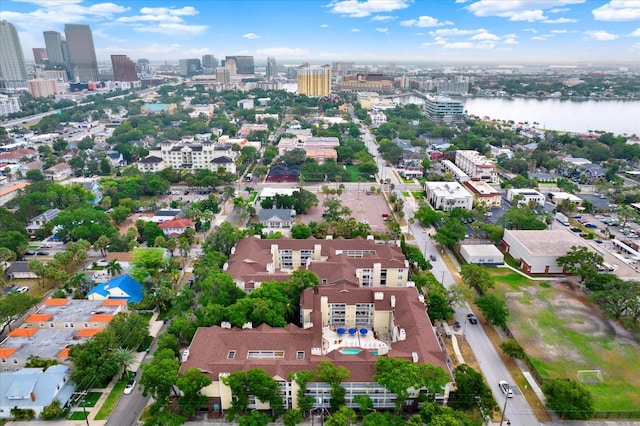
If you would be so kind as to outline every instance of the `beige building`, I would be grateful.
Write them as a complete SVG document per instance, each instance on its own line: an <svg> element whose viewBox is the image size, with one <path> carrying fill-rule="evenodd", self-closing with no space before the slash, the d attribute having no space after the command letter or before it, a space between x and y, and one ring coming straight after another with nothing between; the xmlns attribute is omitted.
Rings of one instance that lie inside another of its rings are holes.
<svg viewBox="0 0 640 426"><path fill-rule="evenodd" d="M227 323L197 330L189 348L183 352L181 372L195 367L201 370L212 380L212 384L203 389L202 393L208 397L207 409L219 415L231 406L233 396L230 388L221 379L232 373L250 368L261 368L278 382L285 409L297 408L298 384L289 377L299 371L314 370L321 361L329 361L350 371L350 378L341 384L345 389L347 406L352 406L357 395L369 395L376 409L390 409L394 407L395 395L374 381L376 359L383 355L419 363L428 363L442 368L451 375L452 365L426 313L423 299L415 288L362 288L352 284L345 283L337 285L321 285L303 292L300 303L303 328L291 324L281 328L274 328L264 324L255 328L249 323L239 328ZM309 382L305 393L315 399L314 408L328 406L329 385L321 382ZM417 408L420 389L410 390L406 408ZM452 383L437 391L436 401L446 402ZM269 405L252 398L249 409L268 409Z"/></svg>
<svg viewBox="0 0 640 426"><path fill-rule="evenodd" d="M35 98L44 98L48 97L53 96L59 93L59 89L57 80L51 79L47 79L37 78L39 79L27 80L28 89L29 93Z"/></svg>
<svg viewBox="0 0 640 426"><path fill-rule="evenodd" d="M235 160L236 154L232 149L231 143L175 141L166 140L162 142L156 147L150 150L148 157L139 161L138 165L139 171L157 171L169 167L175 170L185 169L189 170L206 169L213 171L223 168L227 173L236 173Z"/></svg>
<svg viewBox="0 0 640 426"><path fill-rule="evenodd" d="M298 88L297 89L299 95L305 95L309 97L319 97L331 95L331 68L327 65L319 67L311 66L303 66L298 68L297 81Z"/></svg>
<svg viewBox="0 0 640 426"><path fill-rule="evenodd" d="M293 270L306 269L313 271L318 277L321 284L334 284L344 282L352 283L362 287L407 287L409 278L409 265L400 248L394 245L377 244L374 240L367 240L359 238L349 240L341 238L330 240L320 240L312 238L301 240L286 239L272 240L262 240L252 236L239 241L234 248L224 270L233 277L237 286L248 292L260 286L262 282L287 280Z"/></svg>
<svg viewBox="0 0 640 426"><path fill-rule="evenodd" d="M492 186L483 181L468 180L464 183L465 187L473 194L474 200L474 204L491 208L492 207L501 207L502 194Z"/></svg>

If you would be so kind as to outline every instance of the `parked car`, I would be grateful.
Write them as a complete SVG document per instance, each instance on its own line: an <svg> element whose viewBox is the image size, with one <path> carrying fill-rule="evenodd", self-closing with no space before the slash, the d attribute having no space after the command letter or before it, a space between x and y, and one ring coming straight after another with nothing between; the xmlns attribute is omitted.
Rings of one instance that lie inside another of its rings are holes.
<svg viewBox="0 0 640 426"><path fill-rule="evenodd" d="M44 256L49 255L49 252L47 251L39 251L35 253L37 254L35 255Z"/></svg>
<svg viewBox="0 0 640 426"><path fill-rule="evenodd" d="M468 315L467 313L467 320L472 324L476 324L479 322L473 313L469 313Z"/></svg>
<svg viewBox="0 0 640 426"><path fill-rule="evenodd" d="M28 250L23 254L28 255L36 255L36 251L32 250Z"/></svg>
<svg viewBox="0 0 640 426"><path fill-rule="evenodd" d="M431 261L436 261L436 256L432 254L429 256L429 257Z"/></svg>
<svg viewBox="0 0 640 426"><path fill-rule="evenodd" d="M29 287L25 286L24 286L16 289L15 291L19 293L25 293L29 291Z"/></svg>
<svg viewBox="0 0 640 426"><path fill-rule="evenodd" d="M502 380L500 381L499 382L499 386L504 395L508 398L512 398L513 396L514 395L512 390L507 382L503 380Z"/></svg>
<svg viewBox="0 0 640 426"><path fill-rule="evenodd" d="M135 379L130 379L125 387L124 392L124 394L130 394L133 390L136 384L137 383Z"/></svg>
<svg viewBox="0 0 640 426"><path fill-rule="evenodd" d="M457 320L454 324L453 328L456 330L459 330L461 327L461 325Z"/></svg>
<svg viewBox="0 0 640 426"><path fill-rule="evenodd" d="M592 223L589 223L585 224L585 227L590 228L597 228L597 225L596 225Z"/></svg>
<svg viewBox="0 0 640 426"><path fill-rule="evenodd" d="M574 227L569 229L573 232L574 232L578 233L582 231L580 228Z"/></svg>

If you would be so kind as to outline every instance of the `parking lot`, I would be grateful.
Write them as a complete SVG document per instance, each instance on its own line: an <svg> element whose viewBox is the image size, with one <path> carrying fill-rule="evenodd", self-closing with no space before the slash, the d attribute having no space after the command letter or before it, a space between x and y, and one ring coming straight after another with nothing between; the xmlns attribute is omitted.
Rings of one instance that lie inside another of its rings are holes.
<svg viewBox="0 0 640 426"><path fill-rule="evenodd" d="M351 209L351 214L358 222L368 222L373 232L383 232L387 230L386 223L382 214L391 214L391 211L383 195L372 194L367 195L365 188L359 191L353 190L344 191L339 197L342 201L342 205ZM321 193L316 193L319 201L318 206L313 208L305 215L300 216L303 223L316 222L321 222L323 219L322 214L324 211L323 202L333 196L329 195L328 197Z"/></svg>

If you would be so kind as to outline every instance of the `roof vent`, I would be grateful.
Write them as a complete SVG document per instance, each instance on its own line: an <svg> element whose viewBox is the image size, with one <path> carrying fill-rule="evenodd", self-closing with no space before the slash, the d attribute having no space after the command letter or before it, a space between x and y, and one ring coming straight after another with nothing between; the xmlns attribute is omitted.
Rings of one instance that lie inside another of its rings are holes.
<svg viewBox="0 0 640 426"><path fill-rule="evenodd" d="M190 352L188 348L182 351L181 358L181 362L183 363L187 361L190 354Z"/></svg>
<svg viewBox="0 0 640 426"><path fill-rule="evenodd" d="M226 321L222 321L224 322L221 322L220 327L223 329L231 329L231 323Z"/></svg>

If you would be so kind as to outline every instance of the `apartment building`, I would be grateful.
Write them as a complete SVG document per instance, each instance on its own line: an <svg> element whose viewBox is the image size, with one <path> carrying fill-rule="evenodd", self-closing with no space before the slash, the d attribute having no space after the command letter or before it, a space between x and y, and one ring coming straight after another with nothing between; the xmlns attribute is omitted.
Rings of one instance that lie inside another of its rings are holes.
<svg viewBox="0 0 640 426"><path fill-rule="evenodd" d="M236 173L235 160L236 154L232 149L232 145L227 143L203 142L177 141L166 140L162 142L156 147L150 150L149 155L138 163L138 167L140 171L157 171L160 167L165 168L169 167L175 170L187 169L188 170L207 169L213 171L223 168L227 173Z"/></svg>
<svg viewBox="0 0 640 426"><path fill-rule="evenodd" d="M464 106L461 101L456 100L443 96L427 96L424 107L426 116L432 120L438 122L452 122L455 118L464 114Z"/></svg>
<svg viewBox="0 0 640 426"><path fill-rule="evenodd" d="M387 118L385 114L381 111L372 111L368 112L368 114L371 120L372 126L372 127L376 128L380 126L382 124L387 122Z"/></svg>
<svg viewBox="0 0 640 426"><path fill-rule="evenodd" d="M481 180L491 184L498 184L499 182L498 173L496 165L484 156L473 150L456 150L455 164L473 180Z"/></svg>
<svg viewBox="0 0 640 426"><path fill-rule="evenodd" d="M327 65L319 67L311 66L302 66L297 69L297 76L298 94L310 97L319 97L331 95L331 68Z"/></svg>
<svg viewBox="0 0 640 426"><path fill-rule="evenodd" d="M407 287L409 278L409 265L398 245L378 244L373 240L359 238L347 240L342 238L327 240L311 238L304 240L283 239L275 240L262 240L253 236L239 241L234 248L224 270L233 277L237 286L248 292L260 286L262 282L287 280L292 271L300 269L312 270L318 277L321 284L334 284L346 282L363 287Z"/></svg>
<svg viewBox="0 0 640 426"><path fill-rule="evenodd" d="M425 182L425 189L426 197L431 206L436 210L449 211L456 207L468 210L472 210L474 198L473 195L460 184L456 182Z"/></svg>
<svg viewBox="0 0 640 426"><path fill-rule="evenodd" d="M424 306L424 300L415 287L399 288L363 288L353 284L344 284L321 286L303 291L300 304L303 327L292 324L282 328L274 328L264 324L254 328L249 323L240 328L232 327L229 323L198 329L188 349L183 352L181 371L197 368L203 371L213 382L201 391L208 398L207 407L218 414L229 408L233 399L232 390L222 382L222 378L232 373L250 368L262 368L278 382L285 409L297 408L299 385L289 377L299 371L314 370L321 361L331 361L335 367L346 367L352 374L341 385L346 391L346 406L356 408L354 398L359 395L369 395L376 409L393 409L396 396L374 381L375 365L378 355L403 359L416 363L428 363L442 368L451 375L452 367L442 342L435 332ZM329 384L322 382L309 382L305 394L313 398L315 408L328 407L330 399ZM417 409L420 389L412 389L405 405L406 409ZM437 391L436 400L445 404L451 387L451 383ZM249 404L249 409L266 410L269 406L253 397Z"/></svg>

